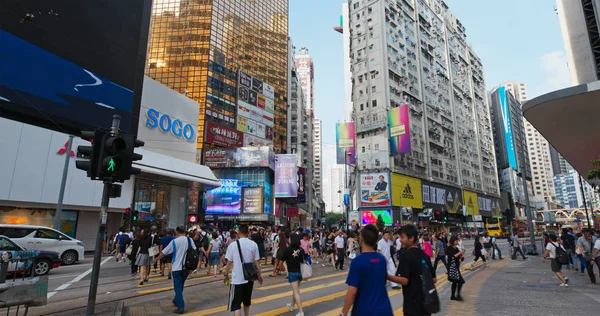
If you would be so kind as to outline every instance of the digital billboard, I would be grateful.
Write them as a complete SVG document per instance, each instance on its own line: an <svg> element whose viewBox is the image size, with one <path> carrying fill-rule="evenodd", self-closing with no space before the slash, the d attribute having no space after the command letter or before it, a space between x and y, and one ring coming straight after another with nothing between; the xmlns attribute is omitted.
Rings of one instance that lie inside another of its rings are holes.
<svg viewBox="0 0 600 316"><path fill-rule="evenodd" d="M206 214L240 214L241 188L237 179L218 179L222 186L207 191L206 196Z"/></svg>
<svg viewBox="0 0 600 316"><path fill-rule="evenodd" d="M381 216L385 224L385 226L392 226L393 221L392 220L392 215L390 210L370 210L366 211L361 211L361 219L362 225L366 225L371 224L375 225L379 216Z"/></svg>
<svg viewBox="0 0 600 316"><path fill-rule="evenodd" d="M274 170L275 160L275 155L269 147L242 147L238 148L211 149L204 152L204 165L210 168L224 168L247 167L268 167Z"/></svg>
<svg viewBox="0 0 600 316"><path fill-rule="evenodd" d="M2 2L0 13L0 99L0 116L64 132L79 134L79 130L110 126L113 113L121 116L121 132L137 132L152 0L119 1L115 0L73 1L52 1L51 5L47 0L7 0Z"/></svg>
<svg viewBox="0 0 600 316"><path fill-rule="evenodd" d="M264 207L264 187L242 187L242 214L262 214Z"/></svg>
<svg viewBox="0 0 600 316"><path fill-rule="evenodd" d="M296 172L297 170L297 154L281 154L275 156L275 183L274 188L275 192L274 194L275 198L284 198L297 197L298 191L298 185Z"/></svg>
<svg viewBox="0 0 600 316"><path fill-rule="evenodd" d="M388 109L388 124L390 144L390 156L398 155L407 153L411 151L410 134L410 126L408 108L408 103L395 108Z"/></svg>
<svg viewBox="0 0 600 316"><path fill-rule="evenodd" d="M510 113L510 109L506 95L506 91L504 86L499 86L498 91L499 101L501 106L502 120L504 134L509 164L514 170L518 170L515 150L514 145L514 140L512 134L512 130Z"/></svg>
<svg viewBox="0 0 600 316"><path fill-rule="evenodd" d="M336 123L336 150L337 164L350 164L348 165L356 164L356 147L355 126L354 122L349 122L345 123Z"/></svg>

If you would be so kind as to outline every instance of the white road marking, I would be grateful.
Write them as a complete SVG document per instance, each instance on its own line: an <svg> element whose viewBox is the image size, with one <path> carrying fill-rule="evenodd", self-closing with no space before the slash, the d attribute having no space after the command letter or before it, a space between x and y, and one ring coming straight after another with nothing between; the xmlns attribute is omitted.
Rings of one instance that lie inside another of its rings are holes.
<svg viewBox="0 0 600 316"><path fill-rule="evenodd" d="M71 285L80 281L85 277L91 273L93 268L90 268L70 281L63 284L58 287L53 291L48 293L47 296L48 299L55 295L59 291L65 290L67 288ZM99 264L102 265L109 261L110 260L115 258L112 257L107 257Z"/></svg>

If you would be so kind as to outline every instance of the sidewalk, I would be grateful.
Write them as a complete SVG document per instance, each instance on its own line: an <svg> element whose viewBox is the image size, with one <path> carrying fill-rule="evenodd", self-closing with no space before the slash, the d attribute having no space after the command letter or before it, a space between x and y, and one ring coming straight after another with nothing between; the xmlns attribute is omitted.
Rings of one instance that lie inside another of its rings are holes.
<svg viewBox="0 0 600 316"><path fill-rule="evenodd" d="M543 263L540 256L530 256L526 261L515 261L508 259L510 262L495 271L488 273L481 271L468 280L463 289L465 293L475 292L475 296L473 315L526 315L530 316L567 314L571 316L582 315L598 315L598 308L600 304L600 285L591 284L587 275L581 277L577 271L563 269L565 276L569 278L569 288L558 287L561 282L551 270L549 260ZM486 279L482 282L478 282L478 278Z"/></svg>

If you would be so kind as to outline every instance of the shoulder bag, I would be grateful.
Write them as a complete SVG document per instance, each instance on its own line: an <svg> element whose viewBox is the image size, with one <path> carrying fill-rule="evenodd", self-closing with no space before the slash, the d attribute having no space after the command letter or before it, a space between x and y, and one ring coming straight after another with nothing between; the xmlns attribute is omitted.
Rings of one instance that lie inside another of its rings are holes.
<svg viewBox="0 0 600 316"><path fill-rule="evenodd" d="M239 241L240 240L236 240L237 245L241 263L242 263L242 268L244 276L244 279L248 281L254 281L258 280L259 276L257 270L257 268L254 262L245 263L243 257L241 250L241 245Z"/></svg>
<svg viewBox="0 0 600 316"><path fill-rule="evenodd" d="M306 262L306 258L304 252L305 251L302 251L302 255L304 259L304 262L301 263L300 267L302 278L302 280L306 280L312 277L313 271L312 272L312 267Z"/></svg>
<svg viewBox="0 0 600 316"><path fill-rule="evenodd" d="M151 246L149 249L149 255L150 257L154 257L158 255L160 253L160 249L158 244L157 246L154 241L155 241L155 236L152 236Z"/></svg>

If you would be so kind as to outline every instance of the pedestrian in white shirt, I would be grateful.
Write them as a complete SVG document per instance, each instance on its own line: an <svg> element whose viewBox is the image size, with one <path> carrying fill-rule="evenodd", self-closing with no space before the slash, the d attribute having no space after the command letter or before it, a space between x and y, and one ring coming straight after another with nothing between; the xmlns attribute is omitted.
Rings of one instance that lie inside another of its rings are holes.
<svg viewBox="0 0 600 316"><path fill-rule="evenodd" d="M189 270L184 267L184 263L188 247L196 249L194 244L191 239L185 236L185 228L179 225L176 229L176 238L170 242L168 246L163 249L163 250L155 260L159 261L167 255L172 254L172 274L174 285L175 296L173 300L173 303L176 307L175 313L180 314L184 314L184 303L183 290L185 282L189 274Z"/></svg>
<svg viewBox="0 0 600 316"><path fill-rule="evenodd" d="M542 261L545 262L546 258L551 258L551 269L557 276L562 282L560 285L562 287L568 287L568 278L561 272L562 264L556 260L556 253L557 249L562 249L562 251L566 251L565 250L560 241L557 241L557 236L554 234L549 234L550 242L546 245L546 249Z"/></svg>
<svg viewBox="0 0 600 316"><path fill-rule="evenodd" d="M345 243L343 235L343 232L340 230L334 240L334 243L336 247L337 251L337 259L335 263L335 269L338 270L343 270L343 267L345 255Z"/></svg>
<svg viewBox="0 0 600 316"><path fill-rule="evenodd" d="M238 231L239 239L228 246L225 257L228 261L223 273L227 280L229 272L232 269L229 297L229 303L228 310L234 313L235 316L242 316L241 309L243 303L244 306L244 315L250 315L250 307L254 282L245 279L242 264L254 262L258 273L258 281L261 286L263 282L261 270L260 257L258 246L255 242L248 238L248 225L240 225ZM243 263L240 255L240 251L244 261Z"/></svg>
<svg viewBox="0 0 600 316"><path fill-rule="evenodd" d="M377 251L383 255L386 259L387 263L387 271L388 275L394 276L396 271L395 265L391 257L391 252L392 242L390 239L390 234L388 231L384 231L382 239L378 243ZM399 285L391 281L392 289L400 289Z"/></svg>

